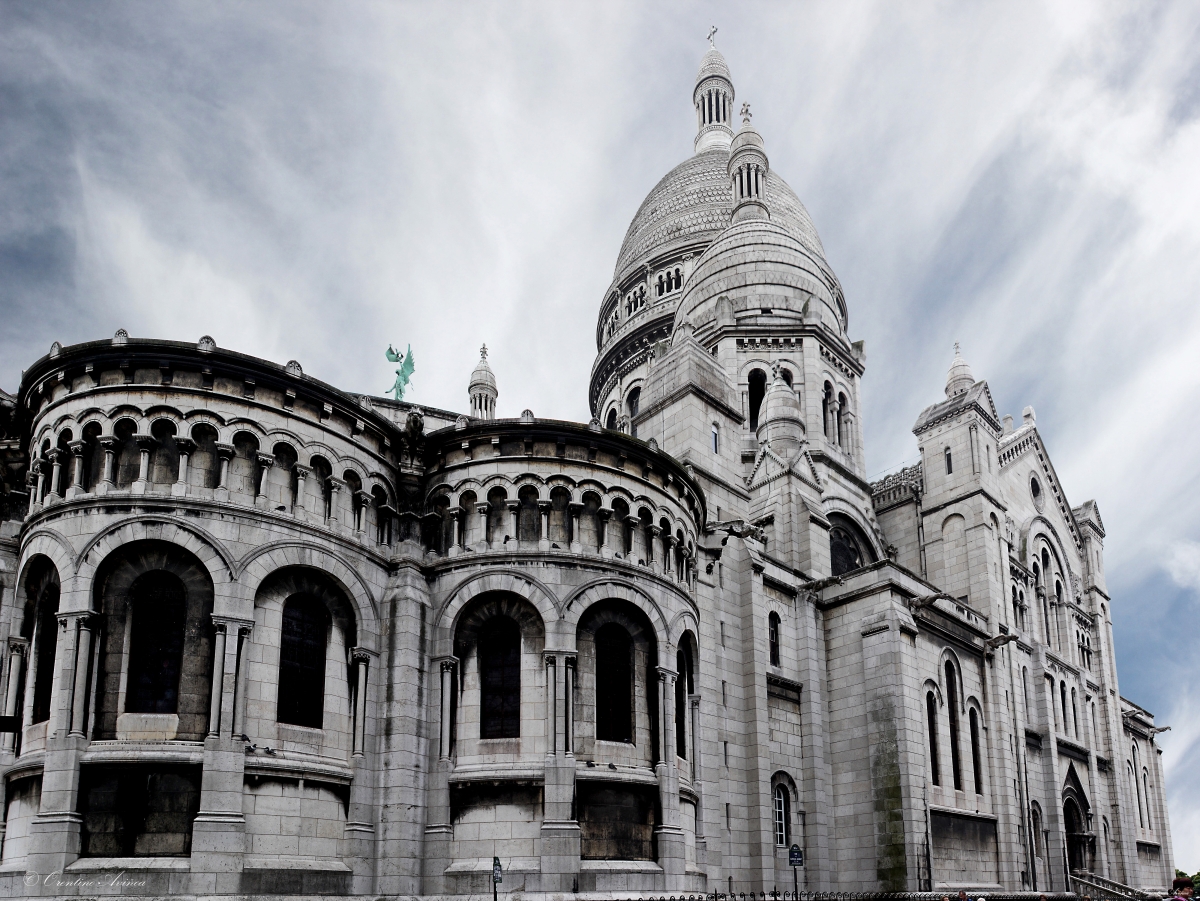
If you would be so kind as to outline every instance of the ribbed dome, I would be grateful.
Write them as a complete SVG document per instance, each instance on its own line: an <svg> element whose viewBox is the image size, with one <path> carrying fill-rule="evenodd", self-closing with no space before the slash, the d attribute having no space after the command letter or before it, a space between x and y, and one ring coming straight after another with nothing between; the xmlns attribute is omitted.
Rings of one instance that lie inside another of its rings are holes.
<svg viewBox="0 0 1200 901"><path fill-rule="evenodd" d="M759 415L759 424L756 435L759 440L769 442L779 452L789 453L798 448L805 436L804 415L799 399L792 387L783 378L780 370L776 367L773 379L762 402Z"/></svg>
<svg viewBox="0 0 1200 901"><path fill-rule="evenodd" d="M697 154L675 167L651 190L629 226L619 254L614 276L619 281L632 268L653 256L699 243L705 246L730 225L732 210L732 196L726 168L730 153L723 149L714 149ZM816 229L805 207L784 180L772 171L767 176L767 198L772 218L804 245L809 251L824 259L823 247Z"/></svg>
<svg viewBox="0 0 1200 901"><path fill-rule="evenodd" d="M776 194L767 197L772 219L749 219L728 227L704 252L687 282L676 315L676 324L687 318L697 329L718 318L718 298L728 298L732 314L769 310L774 316L819 316L826 325L837 333L844 334L846 317L841 288L824 258L796 234L794 227L785 227L777 213Z"/></svg>
<svg viewBox="0 0 1200 901"><path fill-rule="evenodd" d="M714 76L722 76L731 81L731 73L727 63L722 54L714 47L704 54L696 79L696 84L699 85L704 79Z"/></svg>

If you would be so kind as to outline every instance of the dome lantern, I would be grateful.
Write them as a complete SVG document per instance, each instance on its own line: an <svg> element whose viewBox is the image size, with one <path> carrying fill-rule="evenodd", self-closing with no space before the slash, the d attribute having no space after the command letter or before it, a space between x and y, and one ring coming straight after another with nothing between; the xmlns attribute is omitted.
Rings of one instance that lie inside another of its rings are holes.
<svg viewBox="0 0 1200 901"><path fill-rule="evenodd" d="M770 219L766 198L766 184L769 165L762 136L750 124L751 113L749 103L743 103L741 111L743 126L732 142L727 171L730 179L733 207L732 222L737 223L749 219Z"/></svg>
<svg viewBox="0 0 1200 901"><path fill-rule="evenodd" d="M715 48L714 37L717 30L715 26L709 32L710 49L703 57L694 88L693 101L697 116L698 133L695 139L695 153L699 153L716 148L728 149L733 138L731 125L732 111L735 95L729 68L722 54Z"/></svg>
<svg viewBox="0 0 1200 901"><path fill-rule="evenodd" d="M487 361L487 348L485 343L480 349L481 359L472 374L469 386L469 393L471 416L476 419L495 420L498 391L495 376Z"/></svg>
<svg viewBox="0 0 1200 901"><path fill-rule="evenodd" d="M954 344L955 352L955 357L948 371L945 392L947 397L953 397L964 393L976 383L969 365L961 355L958 342Z"/></svg>

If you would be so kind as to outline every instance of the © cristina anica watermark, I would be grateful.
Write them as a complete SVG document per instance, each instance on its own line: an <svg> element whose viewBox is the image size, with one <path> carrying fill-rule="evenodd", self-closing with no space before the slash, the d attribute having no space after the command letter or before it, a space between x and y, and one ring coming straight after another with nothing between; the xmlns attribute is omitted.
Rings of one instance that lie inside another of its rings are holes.
<svg viewBox="0 0 1200 901"><path fill-rule="evenodd" d="M107 888L143 887L147 884L145 878L140 876L131 876L123 871L117 871L71 874L65 874L59 870L44 875L33 872L27 872L24 877L24 883L27 887L42 886L56 888L60 887L67 888L71 887L84 888L106 887Z"/></svg>

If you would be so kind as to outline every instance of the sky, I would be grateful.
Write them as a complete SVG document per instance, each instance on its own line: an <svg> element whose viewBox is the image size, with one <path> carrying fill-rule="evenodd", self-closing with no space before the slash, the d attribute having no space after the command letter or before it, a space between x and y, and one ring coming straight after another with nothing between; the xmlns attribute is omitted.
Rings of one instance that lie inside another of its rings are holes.
<svg viewBox="0 0 1200 901"><path fill-rule="evenodd" d="M1200 871L1200 678L1195 677L1200 617L1200 73L1200 5L1192 2L756 3L27 3L10 0L0 6L0 387L15 393L23 370L51 347L114 334L193 341L208 333L221 345L284 363L352 392L384 394L394 379L383 348L412 346L416 370L409 400L462 411L469 377L484 341L500 387L499 413L585 420L597 314L627 225L656 180L693 152L691 90L710 24L732 70L738 102L750 102L772 166L806 203L848 300L851 338L867 342L862 421L872 479L918 459L911 428L920 410L940 397L955 341L1005 414L1031 406L1072 506L1096 498L1107 529L1106 556L1122 691L1173 728L1161 737L1177 866Z"/></svg>

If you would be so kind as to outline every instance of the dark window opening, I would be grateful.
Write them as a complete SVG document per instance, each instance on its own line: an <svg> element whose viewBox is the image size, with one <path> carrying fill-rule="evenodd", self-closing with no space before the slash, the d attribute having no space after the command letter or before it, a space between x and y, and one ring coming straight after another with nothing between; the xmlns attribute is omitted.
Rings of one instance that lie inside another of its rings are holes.
<svg viewBox="0 0 1200 901"><path fill-rule="evenodd" d="M328 634L331 617L325 605L316 597L301 594L292 596L284 606L282 624L277 715L278 722L320 729L323 725L323 715Z"/></svg>
<svg viewBox="0 0 1200 901"><path fill-rule="evenodd" d="M831 516L832 527L830 533L831 575L838 576L858 569L874 561L874 554L860 530L847 518L840 516Z"/></svg>
<svg viewBox="0 0 1200 901"><path fill-rule="evenodd" d="M958 727L958 687L956 681L956 674L952 663L947 661L945 665L945 671L947 683L947 705L949 709L950 741L954 787L956 791L962 791L962 782Z"/></svg>
<svg viewBox="0 0 1200 901"><path fill-rule="evenodd" d="M972 757L974 788L976 794L983 795L983 790L981 755L979 744L979 737L978 716L975 709L971 708L969 712L969 721Z"/></svg>
<svg viewBox="0 0 1200 901"><path fill-rule="evenodd" d="M780 666L780 627L781 623L780 618L776 613L772 612L769 616L768 625L769 638L770 660L771 665Z"/></svg>
<svg viewBox="0 0 1200 901"><path fill-rule="evenodd" d="M152 571L139 576L133 583L130 592L133 619L130 638L130 654L126 698L126 713L178 713L180 671L182 666L186 611L186 598L184 586L178 577L165 571Z"/></svg>
<svg viewBox="0 0 1200 901"><path fill-rule="evenodd" d="M946 474L952 474L953 470L952 455L951 449L947 447L944 451L944 455Z"/></svg>
<svg viewBox="0 0 1200 901"><path fill-rule="evenodd" d="M927 727L929 739L929 750L932 781L933 785L940 785L940 774L938 744L937 701L934 694L931 690L926 696L927 710Z"/></svg>
<svg viewBox="0 0 1200 901"><path fill-rule="evenodd" d="M596 671L597 675L596 696L596 727L598 740L625 742L633 741L633 645L629 634L621 625L610 623L601 627L596 634Z"/></svg>
<svg viewBox="0 0 1200 901"><path fill-rule="evenodd" d="M677 653L677 675L675 683L675 715L676 753L679 758L687 759L687 715L688 673L690 669L689 656L681 648Z"/></svg>
<svg viewBox="0 0 1200 901"><path fill-rule="evenodd" d="M750 372L748 379L748 395L750 430L756 431L759 423L759 413L766 389L766 375L761 369L755 369Z"/></svg>
<svg viewBox="0 0 1200 901"><path fill-rule="evenodd" d="M36 669L35 673L34 694L31 722L37 723L49 720L56 655L57 635L57 614L59 603L59 585L53 584L45 587L38 603L37 612Z"/></svg>
<svg viewBox="0 0 1200 901"><path fill-rule="evenodd" d="M628 413L631 421L630 426L630 433L632 437L637 437L637 426L633 423L633 419L637 416L640 409L640 397L641 387L630 390L626 401Z"/></svg>
<svg viewBox="0 0 1200 901"><path fill-rule="evenodd" d="M201 774L200 766L142 765L85 765L80 769L79 808L81 816L81 856L88 857L183 857L190 855L193 822L199 810Z"/></svg>
<svg viewBox="0 0 1200 901"><path fill-rule="evenodd" d="M515 738L520 736L520 662L521 640L519 628L513 620L506 617L496 617L485 626L479 648L481 699L480 737L484 739Z"/></svg>
<svg viewBox="0 0 1200 901"><path fill-rule="evenodd" d="M607 417L606 426L609 430L616 430L618 426L617 413L615 408L610 410Z"/></svg>

